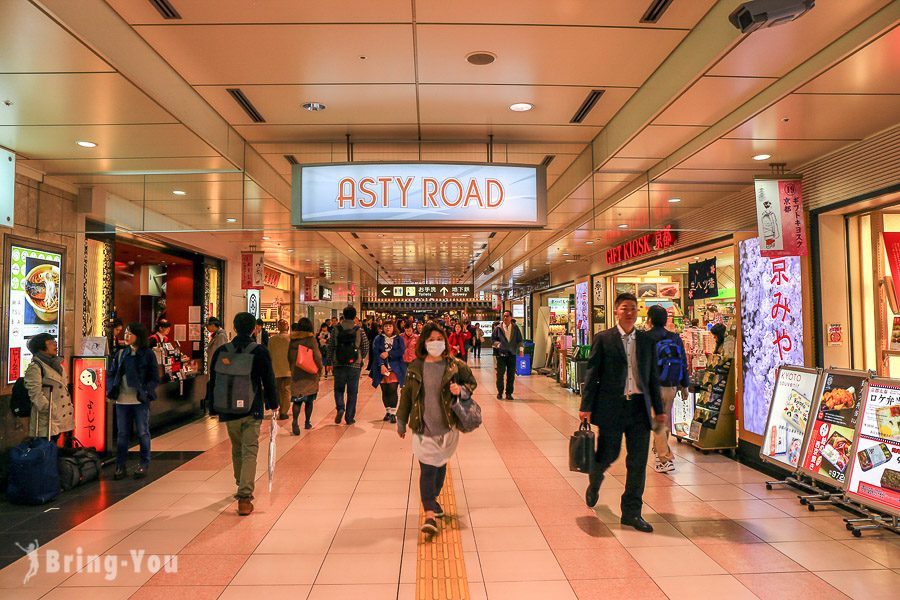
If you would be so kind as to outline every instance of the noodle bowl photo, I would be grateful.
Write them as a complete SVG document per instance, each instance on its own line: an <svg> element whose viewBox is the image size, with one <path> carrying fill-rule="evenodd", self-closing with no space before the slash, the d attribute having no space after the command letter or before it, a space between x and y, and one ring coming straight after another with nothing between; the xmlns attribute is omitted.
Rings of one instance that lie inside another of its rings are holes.
<svg viewBox="0 0 900 600"><path fill-rule="evenodd" d="M60 281L60 275L58 267L48 264L41 264L31 269L26 276L23 285L27 301L32 307L37 317L44 321L51 322L57 319L59 307Z"/></svg>

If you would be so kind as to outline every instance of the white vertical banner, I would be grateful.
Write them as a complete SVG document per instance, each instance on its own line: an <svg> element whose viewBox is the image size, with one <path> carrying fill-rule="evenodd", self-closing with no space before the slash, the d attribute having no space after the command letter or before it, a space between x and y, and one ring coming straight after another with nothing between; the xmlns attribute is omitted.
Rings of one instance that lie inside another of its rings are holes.
<svg viewBox="0 0 900 600"><path fill-rule="evenodd" d="M260 291L257 289L249 289L246 291L247 303L247 311L256 318L260 318Z"/></svg>
<svg viewBox="0 0 900 600"><path fill-rule="evenodd" d="M4 149L0 148L0 226L12 228L14 225L14 203L15 181L15 154Z"/></svg>

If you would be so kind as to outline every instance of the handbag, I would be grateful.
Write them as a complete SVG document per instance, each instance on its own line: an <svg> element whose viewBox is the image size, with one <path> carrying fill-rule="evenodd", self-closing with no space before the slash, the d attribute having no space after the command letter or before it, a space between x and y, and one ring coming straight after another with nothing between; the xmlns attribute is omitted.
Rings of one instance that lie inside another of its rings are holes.
<svg viewBox="0 0 900 600"><path fill-rule="evenodd" d="M470 398L466 400L457 397L456 401L451 404L451 408L456 416L458 421L458 429L463 433L467 433L473 431L482 425L483 420L480 406L474 400Z"/></svg>
<svg viewBox="0 0 900 600"><path fill-rule="evenodd" d="M297 349L297 355L295 363L298 368L307 373L312 374L317 374L319 369L315 362L312 349L300 344Z"/></svg>
<svg viewBox="0 0 900 600"><path fill-rule="evenodd" d="M586 473L590 473L595 463L596 458L595 441L595 435L590 425L587 420L583 420L580 425L578 430L574 432L570 438L569 445L569 470L575 472Z"/></svg>

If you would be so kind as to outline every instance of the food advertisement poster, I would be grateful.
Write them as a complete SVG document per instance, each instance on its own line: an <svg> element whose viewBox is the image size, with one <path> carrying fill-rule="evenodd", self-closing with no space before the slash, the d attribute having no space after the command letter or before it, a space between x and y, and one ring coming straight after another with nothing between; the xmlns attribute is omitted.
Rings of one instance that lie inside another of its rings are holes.
<svg viewBox="0 0 900 600"><path fill-rule="evenodd" d="M866 389L861 407L862 421L857 442L854 449L847 492L871 507L900 517L900 383L871 381Z"/></svg>
<svg viewBox="0 0 900 600"><path fill-rule="evenodd" d="M72 396L75 424L74 436L84 447L93 447L99 452L106 451L106 357L78 357L73 359L72 365L73 381Z"/></svg>
<svg viewBox="0 0 900 600"><path fill-rule="evenodd" d="M577 335L579 344L584 344L588 343L589 320L590 319L589 304L589 283L586 281L575 284L575 315Z"/></svg>
<svg viewBox="0 0 900 600"><path fill-rule="evenodd" d="M804 365L803 336L802 287L800 260L798 257L767 258L760 255L759 239L752 238L739 243L740 275L743 401L742 428L763 438L768 414L768 406L773 394L777 369L782 365Z"/></svg>
<svg viewBox="0 0 900 600"><path fill-rule="evenodd" d="M615 285L615 295L618 296L622 294L629 293L637 296L638 290L638 285L635 283L618 283L618 281Z"/></svg>
<svg viewBox="0 0 900 600"><path fill-rule="evenodd" d="M63 292L61 267L63 254L23 245L9 244L9 315L8 340L8 364L7 383L13 383L24 374L32 356L27 347L28 340L40 333L48 333L56 337L60 334L60 315Z"/></svg>
<svg viewBox="0 0 900 600"><path fill-rule="evenodd" d="M671 433L677 437L681 437L685 438L690 437L690 428L694 413L695 407L695 398L696 394L692 393L685 395L678 391L673 401L672 414L672 428Z"/></svg>
<svg viewBox="0 0 900 600"><path fill-rule="evenodd" d="M814 402L811 417L814 421L809 434L801 467L806 472L813 476L839 485L845 483L860 407L860 400L868 375L862 372L826 370L822 376L824 379L818 397Z"/></svg>
<svg viewBox="0 0 900 600"><path fill-rule="evenodd" d="M760 450L763 459L774 461L792 469L798 466L804 438L820 374L815 371L785 366L779 370L766 428L764 442Z"/></svg>

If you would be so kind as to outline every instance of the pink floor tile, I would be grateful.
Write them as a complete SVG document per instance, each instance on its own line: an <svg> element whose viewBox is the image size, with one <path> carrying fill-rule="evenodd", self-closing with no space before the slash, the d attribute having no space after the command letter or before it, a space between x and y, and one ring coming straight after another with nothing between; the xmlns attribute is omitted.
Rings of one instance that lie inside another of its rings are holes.
<svg viewBox="0 0 900 600"><path fill-rule="evenodd" d="M177 555L178 569L175 573L158 572L148 581L147 586L188 586L211 585L227 585L248 559L247 555L236 555L216 554L214 555Z"/></svg>
<svg viewBox="0 0 900 600"><path fill-rule="evenodd" d="M666 600L666 596L651 578L644 577L639 578L615 579L589 579L570 581L571 585L579 600L629 600L637 598L644 600Z"/></svg>
<svg viewBox="0 0 900 600"><path fill-rule="evenodd" d="M628 552L620 546L619 548L607 547L599 552L586 551L582 549L554 549L554 553L568 580L616 578L642 578L648 575Z"/></svg>
<svg viewBox="0 0 900 600"><path fill-rule="evenodd" d="M735 577L746 587L763 600L781 600L785 599L796 600L842 600L848 597L814 574L806 572L802 573L771 573L749 574L736 574Z"/></svg>
<svg viewBox="0 0 900 600"><path fill-rule="evenodd" d="M719 521L701 521L675 522L675 527L684 535L696 544L737 543L757 543L763 541L745 528L731 520L721 520Z"/></svg>
<svg viewBox="0 0 900 600"><path fill-rule="evenodd" d="M730 573L769 573L805 571L803 567L786 556L768 544L763 543L753 544L729 543L709 544L711 545L698 544L705 553Z"/></svg>
<svg viewBox="0 0 900 600"><path fill-rule="evenodd" d="M137 591L129 600L216 600L222 593L225 589L225 585L176 585L156 586L148 584Z"/></svg>

